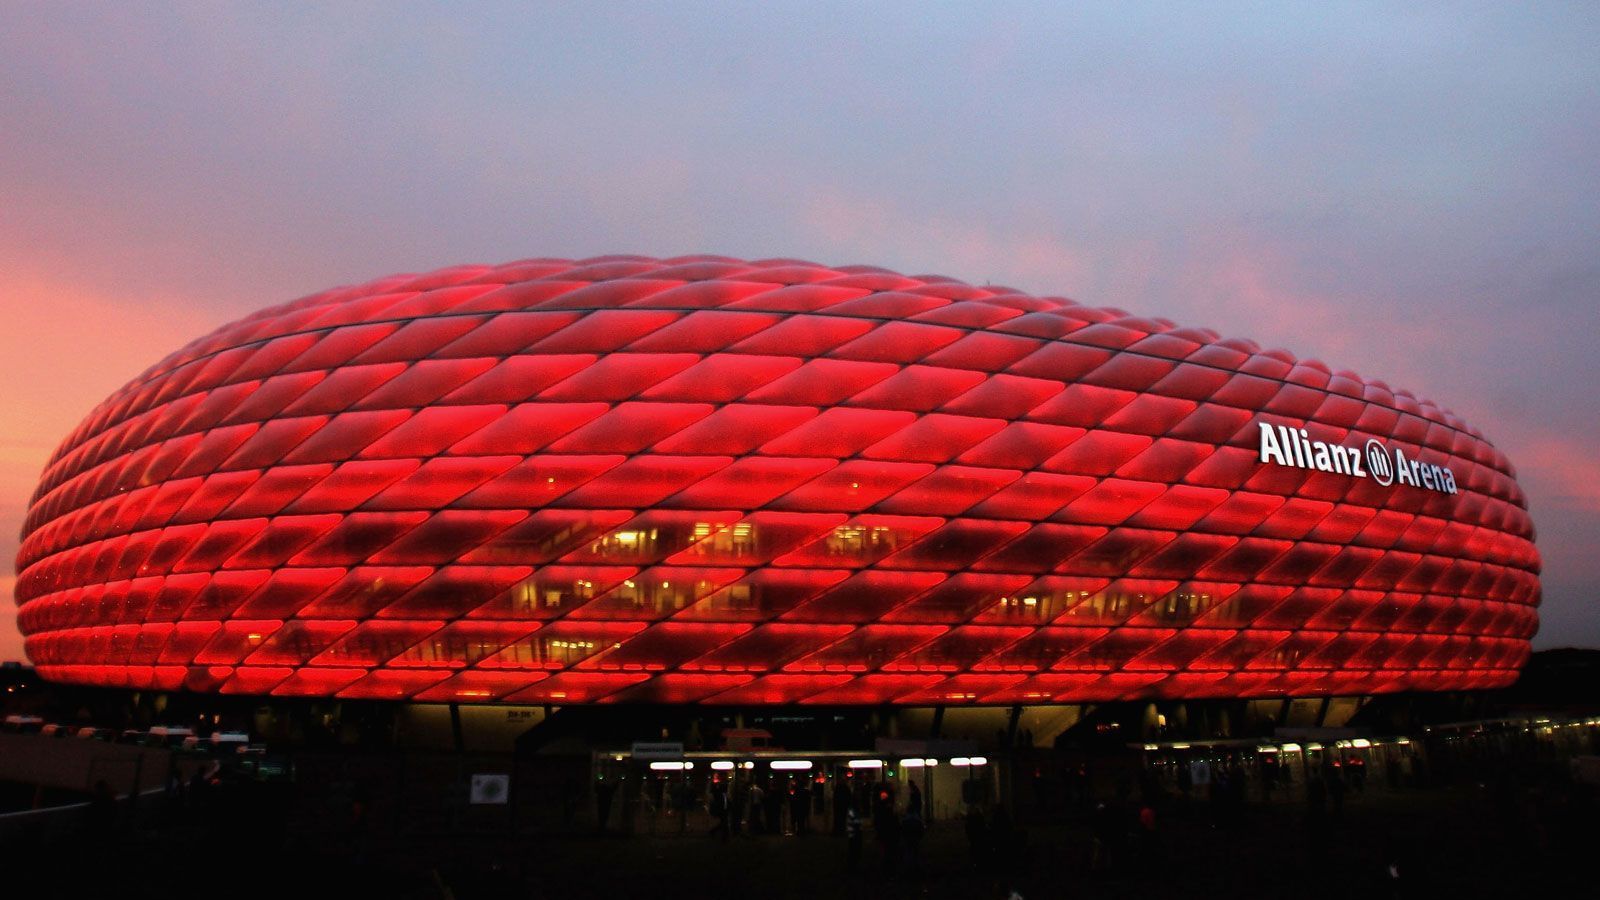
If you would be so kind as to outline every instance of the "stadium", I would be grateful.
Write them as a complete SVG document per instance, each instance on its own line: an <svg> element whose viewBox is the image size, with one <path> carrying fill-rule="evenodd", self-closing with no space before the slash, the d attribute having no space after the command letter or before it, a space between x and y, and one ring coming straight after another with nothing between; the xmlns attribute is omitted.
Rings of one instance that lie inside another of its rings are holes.
<svg viewBox="0 0 1600 900"><path fill-rule="evenodd" d="M783 259L611 257L446 268L321 292L230 323L167 356L99 405L53 454L31 503L17 564L18 621L40 676L55 682L136 690L473 704L978 707L1216 698L1296 698L1493 689L1515 681L1538 623L1539 559L1525 499L1505 455L1448 410L1379 381L1196 328L996 286Z"/></svg>

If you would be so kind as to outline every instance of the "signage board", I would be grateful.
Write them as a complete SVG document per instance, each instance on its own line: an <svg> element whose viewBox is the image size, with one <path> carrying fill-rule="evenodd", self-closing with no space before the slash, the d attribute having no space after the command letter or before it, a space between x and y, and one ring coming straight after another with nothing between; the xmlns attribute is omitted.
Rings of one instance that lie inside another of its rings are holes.
<svg viewBox="0 0 1600 900"><path fill-rule="evenodd" d="M682 742L633 742L631 752L632 758L639 760L674 760L681 759L684 754L684 747Z"/></svg>
<svg viewBox="0 0 1600 900"><path fill-rule="evenodd" d="M469 802L473 805L504 805L508 803L509 797L510 775L501 773L471 775Z"/></svg>

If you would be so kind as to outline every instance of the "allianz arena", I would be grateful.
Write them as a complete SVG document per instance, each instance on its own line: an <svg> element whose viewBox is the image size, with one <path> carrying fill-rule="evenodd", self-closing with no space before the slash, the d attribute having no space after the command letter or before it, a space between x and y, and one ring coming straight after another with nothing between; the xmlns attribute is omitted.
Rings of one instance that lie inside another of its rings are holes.
<svg viewBox="0 0 1600 900"><path fill-rule="evenodd" d="M456 267L327 291L231 323L173 353L101 403L57 449L32 500L17 564L18 617L29 655L45 678L79 684L240 694L556 704L595 703L1018 705L1156 698L1275 697L1492 688L1514 681L1537 626L1539 560L1524 497L1507 458L1452 413L1383 383L1210 332L999 287L803 261L619 257Z"/></svg>

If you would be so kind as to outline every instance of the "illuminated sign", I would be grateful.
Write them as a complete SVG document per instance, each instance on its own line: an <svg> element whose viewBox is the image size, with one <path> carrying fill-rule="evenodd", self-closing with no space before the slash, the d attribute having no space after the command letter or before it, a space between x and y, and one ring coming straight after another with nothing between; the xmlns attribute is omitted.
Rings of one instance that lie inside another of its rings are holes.
<svg viewBox="0 0 1600 900"><path fill-rule="evenodd" d="M1449 468L1408 458L1400 447L1389 448L1377 438L1369 439L1363 447L1346 446L1312 439L1307 429L1260 422L1259 462L1372 479L1384 487L1398 483L1449 494L1458 493L1454 474Z"/></svg>

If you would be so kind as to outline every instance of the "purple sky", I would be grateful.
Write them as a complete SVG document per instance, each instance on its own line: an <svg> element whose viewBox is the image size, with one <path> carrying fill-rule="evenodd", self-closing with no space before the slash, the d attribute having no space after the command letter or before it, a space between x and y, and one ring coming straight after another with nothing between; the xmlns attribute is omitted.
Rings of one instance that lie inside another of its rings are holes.
<svg viewBox="0 0 1600 900"><path fill-rule="evenodd" d="M795 256L988 281L1214 328L1405 386L1460 413L1509 454L1528 493L1546 561L1544 623L1535 646L1599 645L1600 407L1594 346L1600 331L1600 5L1568 4L1211 7L1019 5L576 6L544 12L526 6L283 5L152 7L9 2L0 7L0 555L12 557L27 496L51 448L103 396L188 338L260 307L339 283L457 263L614 252ZM7 571L0 583L0 659L19 657Z"/></svg>

